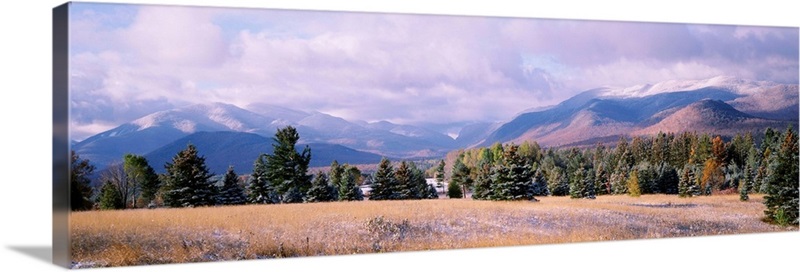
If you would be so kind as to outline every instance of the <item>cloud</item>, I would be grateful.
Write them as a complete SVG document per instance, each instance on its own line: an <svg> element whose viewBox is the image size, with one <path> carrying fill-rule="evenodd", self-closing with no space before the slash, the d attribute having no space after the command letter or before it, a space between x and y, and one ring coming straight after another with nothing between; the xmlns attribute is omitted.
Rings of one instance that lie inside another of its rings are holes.
<svg viewBox="0 0 800 272"><path fill-rule="evenodd" d="M798 32L796 28L777 28L566 20L537 20L484 17L315 12L276 10L138 6L116 11L128 15L123 23L109 24L109 8L95 9L90 5L73 22L76 48L72 56L72 96L76 122L87 126L128 121L147 112L179 105L216 101L244 106L254 102L264 102L301 110L326 112L346 118L372 121L387 120L409 124L507 120L523 109L556 103L586 89L602 86L627 86L676 79L693 79L723 75L737 76L748 79L797 83L798 57Z"/></svg>

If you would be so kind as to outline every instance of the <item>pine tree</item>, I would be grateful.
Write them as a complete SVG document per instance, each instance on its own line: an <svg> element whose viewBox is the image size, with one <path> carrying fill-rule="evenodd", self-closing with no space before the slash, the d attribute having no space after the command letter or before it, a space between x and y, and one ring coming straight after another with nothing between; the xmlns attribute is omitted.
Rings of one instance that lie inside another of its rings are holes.
<svg viewBox="0 0 800 272"><path fill-rule="evenodd" d="M452 181L448 183L448 189L447 194L449 198L461 198L463 197L463 193L459 184L455 181L451 180Z"/></svg>
<svg viewBox="0 0 800 272"><path fill-rule="evenodd" d="M216 186L209 180L212 176L206 166L204 157L198 155L198 152L194 145L190 144L183 150L173 157L173 161L166 164L166 173L164 200L166 205L172 207L189 207L213 205L215 200L216 192L215 193Z"/></svg>
<svg viewBox="0 0 800 272"><path fill-rule="evenodd" d="M411 171L412 199L428 199L430 196L429 191L429 187L426 180L424 171L418 168L414 162L409 162L409 167Z"/></svg>
<svg viewBox="0 0 800 272"><path fill-rule="evenodd" d="M462 186L464 187L471 186L473 182L470 176L470 170L463 162L461 156L455 160L452 171L450 183L449 181L448 186L448 196L450 196L450 191L449 184L455 184L458 186ZM460 194L458 194L463 196L464 190L460 189Z"/></svg>
<svg viewBox="0 0 800 272"><path fill-rule="evenodd" d="M678 193L680 197L690 197L694 196L698 193L697 186L696 182L694 177L693 168L690 164L686 164L683 169L680 176L678 187Z"/></svg>
<svg viewBox="0 0 800 272"><path fill-rule="evenodd" d="M678 192L679 175L675 168L665 162L661 162L656 169L656 185L654 193L673 194L677 194Z"/></svg>
<svg viewBox="0 0 800 272"><path fill-rule="evenodd" d="M569 180L563 172L563 168L554 167L550 172L548 180L548 189L553 196L565 196L569 194Z"/></svg>
<svg viewBox="0 0 800 272"><path fill-rule="evenodd" d="M110 181L106 181L101 188L99 197L98 195L99 208L104 210L119 209L124 208L124 204L120 192L114 184Z"/></svg>
<svg viewBox="0 0 800 272"><path fill-rule="evenodd" d="M596 189L595 184L594 177L595 176L588 174L592 172L590 171L586 172L583 180L584 187L583 192L583 198L591 199L595 199L596 197Z"/></svg>
<svg viewBox="0 0 800 272"><path fill-rule="evenodd" d="M341 185L342 181L342 173L344 169L341 165L340 166L338 161L334 160L331 163L331 168L328 172L328 182L334 186L336 190L336 194L335 194L338 199L339 196L339 185Z"/></svg>
<svg viewBox="0 0 800 272"><path fill-rule="evenodd" d="M476 177L473 183L472 194L472 198L478 200L485 200L490 198L491 192L491 165L489 162L489 158L483 157L478 163ZM492 154L487 152L486 154Z"/></svg>
<svg viewBox="0 0 800 272"><path fill-rule="evenodd" d="M444 160L440 160L440 161L436 168L436 174L435 178L437 183L437 186L443 190L441 191L444 191L445 173L445 164ZM437 197L438 199L438 194Z"/></svg>
<svg viewBox="0 0 800 272"><path fill-rule="evenodd" d="M750 148L747 155L745 167L744 179L749 183L749 188L750 192L757 192L761 184L761 177L756 175L759 168L759 161L760 154L754 143Z"/></svg>
<svg viewBox="0 0 800 272"><path fill-rule="evenodd" d="M627 186L628 172L628 167L624 164L620 163L617 168L612 174L610 179L611 185L611 190L613 194L627 194L628 190Z"/></svg>
<svg viewBox="0 0 800 272"><path fill-rule="evenodd" d="M532 184L531 180L532 174L530 164L517 154L517 146L513 145L509 145L504 151L502 164L493 168L493 173L491 177L491 199L496 200L535 200L531 192L531 188Z"/></svg>
<svg viewBox="0 0 800 272"><path fill-rule="evenodd" d="M267 178L266 155L261 154L254 163L254 167L250 178L247 190L247 202L257 204L269 204L278 203L279 201L278 197Z"/></svg>
<svg viewBox="0 0 800 272"><path fill-rule="evenodd" d="M582 168L578 168L575 172L570 178L569 189L570 198L576 199L584 197L584 192L585 186L584 182L585 178L585 170Z"/></svg>
<svg viewBox="0 0 800 272"><path fill-rule="evenodd" d="M733 189L739 190L740 184L744 182L744 174L742 170L738 166L735 162L732 162L725 167L724 168L724 180L720 190Z"/></svg>
<svg viewBox="0 0 800 272"><path fill-rule="evenodd" d="M594 177L596 193L599 195L610 194L611 192L611 187L607 169L606 170L607 164L600 159L596 159L594 165L595 175Z"/></svg>
<svg viewBox="0 0 800 272"><path fill-rule="evenodd" d="M308 191L306 195L305 202L313 203L314 202L326 202L331 201L331 193L332 186L330 185L326 174L321 171L318 171L313 180L311 186Z"/></svg>
<svg viewBox="0 0 800 272"><path fill-rule="evenodd" d="M654 193L657 189L657 183L656 185L657 176L656 169L648 161L643 161L636 165L638 185L641 194L650 194Z"/></svg>
<svg viewBox="0 0 800 272"><path fill-rule="evenodd" d="M282 203L295 203L302 202L305 195L311 185L311 176L307 174L309 164L311 157L311 151L307 145L301 154L296 151L295 147L300 137L295 128L290 126L280 129L276 132L273 145L273 155L266 155L266 177L269 182Z"/></svg>
<svg viewBox="0 0 800 272"><path fill-rule="evenodd" d="M768 185L764 199L764 203L767 208L765 214L768 220L781 224L789 224L798 225L798 208L800 208L798 185L798 176L800 176L798 162L798 138L790 126L784 134L782 143L776 153L774 163L770 165L771 173L768 177Z"/></svg>
<svg viewBox="0 0 800 272"><path fill-rule="evenodd" d="M438 192L433 184L428 184L428 193L426 198L429 199L439 199Z"/></svg>
<svg viewBox="0 0 800 272"><path fill-rule="evenodd" d="M415 186L413 186L412 181L412 174L410 170L406 161L401 161L400 165L395 169L394 177L397 183L397 191L396 189L397 197L393 199L413 199L415 194L414 190Z"/></svg>
<svg viewBox="0 0 800 272"><path fill-rule="evenodd" d="M70 207L72 211L79 211L92 209L93 203L91 199L94 191L90 185L91 181L89 178L93 173L96 168L92 165L88 159L82 159L73 151L71 151L70 158Z"/></svg>
<svg viewBox="0 0 800 272"><path fill-rule="evenodd" d="M338 197L340 201L359 201L363 200L363 195L361 190L358 186L356 182L356 178L354 172L345 170L341 174L341 185L338 189Z"/></svg>
<svg viewBox="0 0 800 272"><path fill-rule="evenodd" d="M371 188L370 200L387 200L394 199L393 197L396 193L393 191L397 188L396 184L393 168L390 161L386 158L383 158L381 161L375 174Z"/></svg>
<svg viewBox="0 0 800 272"><path fill-rule="evenodd" d="M537 167L532 178L532 183L531 194L534 196L546 196L550 194L548 187L548 183L544 176L544 174L541 168Z"/></svg>
<svg viewBox="0 0 800 272"><path fill-rule="evenodd" d="M750 184L747 182L741 182L739 185L740 200L743 201L747 201L749 198L748 192L750 189L748 184Z"/></svg>
<svg viewBox="0 0 800 272"><path fill-rule="evenodd" d="M239 184L239 176L235 172L233 166L229 166L223 179L223 186L220 190L219 194L217 198L217 204L224 205L237 205L244 204L247 200L243 188Z"/></svg>

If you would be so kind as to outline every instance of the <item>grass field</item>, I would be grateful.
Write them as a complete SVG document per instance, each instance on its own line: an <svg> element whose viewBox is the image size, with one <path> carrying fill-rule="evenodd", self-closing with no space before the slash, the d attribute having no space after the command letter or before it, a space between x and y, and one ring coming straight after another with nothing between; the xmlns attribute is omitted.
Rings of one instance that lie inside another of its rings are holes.
<svg viewBox="0 0 800 272"><path fill-rule="evenodd" d="M752 195L749 202L740 202L737 195L682 198L671 195L646 195L637 198L625 196L601 196L594 200L559 197L540 197L540 202L502 202L449 199L409 201L372 201L167 209L74 212L70 220L74 268L112 266L289 257L502 246L671 237L679 237L797 230L796 227L779 227L762 222L764 206L762 195Z"/></svg>

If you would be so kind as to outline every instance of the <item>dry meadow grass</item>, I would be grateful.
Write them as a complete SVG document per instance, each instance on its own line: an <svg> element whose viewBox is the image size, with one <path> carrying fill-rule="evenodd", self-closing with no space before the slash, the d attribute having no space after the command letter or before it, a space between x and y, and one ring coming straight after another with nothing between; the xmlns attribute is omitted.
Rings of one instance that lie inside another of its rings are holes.
<svg viewBox="0 0 800 272"><path fill-rule="evenodd" d="M406 201L373 201L168 209L74 212L70 220L74 267L114 266L329 255L541 244L749 233L797 230L768 224L761 221L764 208L762 195L753 195L748 203L739 201L737 195L683 198L671 195L645 195L637 198L625 196L601 196L594 200L559 197L540 197L540 202L501 202L452 199Z"/></svg>

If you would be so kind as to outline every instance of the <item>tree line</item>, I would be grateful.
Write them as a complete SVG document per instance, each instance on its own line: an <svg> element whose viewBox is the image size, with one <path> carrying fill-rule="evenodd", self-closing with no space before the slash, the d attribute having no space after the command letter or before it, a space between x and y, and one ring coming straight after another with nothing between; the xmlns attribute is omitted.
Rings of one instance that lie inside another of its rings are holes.
<svg viewBox="0 0 800 272"><path fill-rule="evenodd" d="M95 169L88 160L84 160L72 152L72 210L107 209L120 209L156 206L156 200L168 207L191 207L217 205L263 204L341 201L357 201L365 198L359 185L362 174L357 167L333 161L327 174L319 171L313 176L308 174L311 151L308 147L301 151L294 149L300 137L295 128L289 126L276 131L273 154L261 154L255 161L250 177L244 182L231 166L220 180L210 173L203 156L199 155L196 147L191 144L176 154L171 161L165 164L166 174L158 175L143 156L128 154L124 156L122 163L113 165L101 174L99 190L92 189L90 177ZM426 182L424 172L412 162L402 161L395 170L388 159L384 158L372 184L372 200L392 200L438 198L437 190Z"/></svg>
<svg viewBox="0 0 800 272"><path fill-rule="evenodd" d="M750 192L765 194L766 217L769 221L798 224L798 142L796 133L789 127L783 133L768 128L759 143L751 133L737 134L727 141L718 136L688 132L678 134L662 133L649 137L620 138L612 148L599 143L592 148L543 148L536 142L503 145L498 143L488 147L457 151L450 170L447 195L452 198L470 197L479 200L536 200L535 196L566 196L592 199L599 195L627 194L633 196L644 194L673 194L684 197L718 194L738 193L742 201L748 201ZM255 161L252 173L244 186L232 167L221 179L214 179L194 146L190 144L165 165L166 173L157 176L144 157L130 154L125 156L121 165L113 166L99 177L102 185L95 198L88 178L95 169L87 160L82 160L73 152L71 178L73 210L91 209L95 203L99 209L116 209L151 204L159 196L168 207L184 207L254 203L260 204L363 200L364 196L356 181L362 176L358 168L333 161L327 174L319 171L314 175L307 174L312 151L307 147L300 152L294 148L300 136L292 126L277 130L273 154L261 154ZM371 177L369 200L393 200L439 198L436 189L425 181L425 173L412 162L402 161L395 167L384 157ZM445 161L441 160L432 170L439 186L445 188Z"/></svg>
<svg viewBox="0 0 800 272"><path fill-rule="evenodd" d="M495 144L491 146L453 152L448 157L454 157L450 174L448 196L458 197L470 194L473 199L484 200L536 200L535 196L566 196L592 199L599 195L611 195L672 194L684 197L718 194L739 193L741 201L748 201L750 192L765 194L766 219L770 221L798 224L798 137L790 126L784 133L768 128L759 143L751 133L738 134L727 141L720 136L690 132L678 133L660 133L651 137L639 136L629 139L622 136L612 148L600 143L591 148L543 148L536 142L525 142L521 144Z"/></svg>

